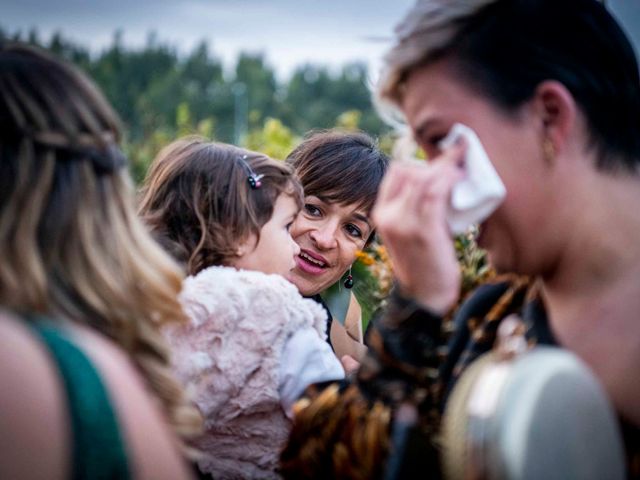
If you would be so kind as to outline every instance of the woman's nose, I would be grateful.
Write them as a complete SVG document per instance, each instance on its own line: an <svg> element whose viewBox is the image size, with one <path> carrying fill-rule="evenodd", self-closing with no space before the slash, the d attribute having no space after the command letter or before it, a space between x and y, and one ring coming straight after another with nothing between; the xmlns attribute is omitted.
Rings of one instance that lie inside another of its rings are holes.
<svg viewBox="0 0 640 480"><path fill-rule="evenodd" d="M312 240L316 245L320 249L328 249L335 248L337 245L336 232L336 228L332 228L328 225L323 228L317 229L310 232L310 236Z"/></svg>

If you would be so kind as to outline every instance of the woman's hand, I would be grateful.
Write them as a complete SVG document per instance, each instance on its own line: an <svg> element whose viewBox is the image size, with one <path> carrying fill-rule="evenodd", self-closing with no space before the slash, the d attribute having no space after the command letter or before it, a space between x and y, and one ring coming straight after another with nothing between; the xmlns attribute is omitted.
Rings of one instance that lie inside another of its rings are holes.
<svg viewBox="0 0 640 480"><path fill-rule="evenodd" d="M360 362L359 362L349 355L345 355L340 358L341 363L346 375L352 374L357 371L360 366Z"/></svg>
<svg viewBox="0 0 640 480"><path fill-rule="evenodd" d="M465 144L458 144L430 162L402 161L393 162L381 185L373 214L373 219L391 258L395 276L403 295L410 297L436 313L444 314L454 305L459 295L461 276L450 231L446 221L446 214L453 185L465 174L460 166L466 148Z"/></svg>

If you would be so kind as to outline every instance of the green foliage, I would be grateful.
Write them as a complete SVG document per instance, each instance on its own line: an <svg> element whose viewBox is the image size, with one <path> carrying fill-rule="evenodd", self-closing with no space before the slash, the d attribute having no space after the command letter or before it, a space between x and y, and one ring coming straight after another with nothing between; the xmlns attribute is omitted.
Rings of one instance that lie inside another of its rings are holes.
<svg viewBox="0 0 640 480"><path fill-rule="evenodd" d="M487 259L486 252L479 247L476 242L476 237L478 232L477 227L474 226L465 233L457 236L455 239L455 247L458 261L460 265L462 276L460 299L464 299L468 293L475 289L479 285L495 274Z"/></svg>
<svg viewBox="0 0 640 480"><path fill-rule="evenodd" d="M253 55L242 53L238 59L235 71L235 81L243 85L246 90L248 111L255 114L250 118L252 121L251 127L260 127L263 120L269 117L273 117L277 115L278 105L276 101L276 92L278 87L274 72L266 63L262 55Z"/></svg>
<svg viewBox="0 0 640 480"><path fill-rule="evenodd" d="M392 265L385 248L381 243L375 241L359 254L353 266L354 292L362 308L363 328L365 331L372 314L378 309L383 306L391 290L393 279ZM495 274L487 260L486 253L476 244L477 228L473 227L467 232L456 237L454 241L456 253L462 276L459 300L463 301L471 291ZM329 298L333 295L342 296L339 286L335 286L323 295Z"/></svg>
<svg viewBox="0 0 640 480"><path fill-rule="evenodd" d="M273 69L260 54L240 53L231 75L226 76L220 59L202 42L186 55L179 55L174 47L158 41L156 34L150 34L144 47L133 49L122 45L123 31L115 31L110 47L92 56L87 48L67 40L59 33L54 34L47 43L35 31L10 33L0 28L0 37L26 41L48 49L78 65L97 82L123 121L126 133L125 148L131 162L131 170L137 182L143 178L149 164L160 149L174 139L184 135L197 134L219 141L234 143L263 152L274 158L283 159L308 130L337 126L349 130L360 128L381 138L381 148L390 151L390 136L373 109L370 97L367 68L361 63L352 63L333 73L323 66L307 65L299 67L288 81L278 82Z"/></svg>
<svg viewBox="0 0 640 480"><path fill-rule="evenodd" d="M280 112L280 117L297 132L305 132L312 129L327 128L333 127L341 113L348 111L360 111L358 122L359 127L370 133L379 134L386 130L384 125L373 109L368 83L368 75L366 67L358 62L344 66L338 74L332 75L327 68L314 65L305 65L296 69L286 88L283 106Z"/></svg>
<svg viewBox="0 0 640 480"><path fill-rule="evenodd" d="M249 149L261 152L275 159L284 159L293 149L298 140L291 130L282 124L280 120L272 118L267 118L262 128L257 128L248 135L245 146Z"/></svg>
<svg viewBox="0 0 640 480"><path fill-rule="evenodd" d="M8 33L0 28L0 38L22 39L49 49L77 64L95 79L124 122L130 141L136 143L147 141L160 130L176 137L179 128L175 121L180 117L178 110L187 104L192 124L196 125L205 120L211 122L215 127L213 134L217 140L242 144L251 131L263 129L268 118L277 118L290 129L294 137L300 137L310 129L329 128L337 124L347 128L359 127L374 135L379 135L387 131L373 110L370 97L367 68L362 64L355 63L345 66L335 73L322 66L306 65L299 67L288 81L278 82L273 69L260 54L240 53L231 75L225 76L221 60L211 52L204 41L185 55L179 55L174 47L158 41L156 34L149 35L145 47L134 49L122 45L122 31L115 32L111 45L96 55L90 55L87 48L67 40L58 32L47 42L42 41L37 31Z"/></svg>
<svg viewBox="0 0 640 480"><path fill-rule="evenodd" d="M125 151L130 161L130 169L133 177L136 183L140 183L143 179L150 164L161 149L176 138L188 135L198 135L206 138L211 139L213 135L215 122L213 118L206 118L197 122L195 121L188 104L184 102L178 105L175 122L175 131L164 128L158 128L140 140L130 140L125 143Z"/></svg>
<svg viewBox="0 0 640 480"><path fill-rule="evenodd" d="M358 110L349 110L344 112L337 117L336 126L342 129L350 131L358 130L362 116L362 112Z"/></svg>

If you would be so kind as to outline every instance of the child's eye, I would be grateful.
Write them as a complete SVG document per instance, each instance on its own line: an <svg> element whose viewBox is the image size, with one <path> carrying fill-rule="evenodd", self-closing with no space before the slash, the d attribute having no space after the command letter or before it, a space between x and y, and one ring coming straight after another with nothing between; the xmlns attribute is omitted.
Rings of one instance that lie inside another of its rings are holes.
<svg viewBox="0 0 640 480"><path fill-rule="evenodd" d="M287 232L289 232L293 224L293 222L289 222L285 227Z"/></svg>
<svg viewBox="0 0 640 480"><path fill-rule="evenodd" d="M315 206L311 204L305 204L304 207L305 211L308 215L316 217L321 215L321 213L320 209Z"/></svg>

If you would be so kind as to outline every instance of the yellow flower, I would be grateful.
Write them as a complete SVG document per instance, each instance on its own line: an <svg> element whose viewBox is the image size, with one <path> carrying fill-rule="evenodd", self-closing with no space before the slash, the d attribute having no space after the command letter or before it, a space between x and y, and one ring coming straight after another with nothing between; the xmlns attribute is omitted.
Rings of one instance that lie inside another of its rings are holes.
<svg viewBox="0 0 640 480"><path fill-rule="evenodd" d="M375 250L381 261L387 263L389 260L388 254L386 248L382 245L377 245L375 249Z"/></svg>
<svg viewBox="0 0 640 480"><path fill-rule="evenodd" d="M374 264L375 260L372 255L366 252L362 251L358 251L356 254L357 261L361 262L362 264L366 266L370 266Z"/></svg>

